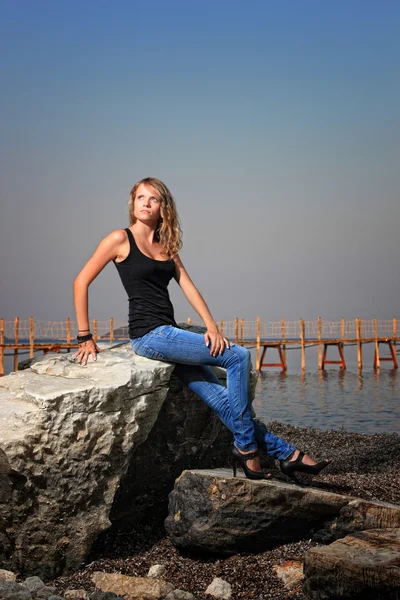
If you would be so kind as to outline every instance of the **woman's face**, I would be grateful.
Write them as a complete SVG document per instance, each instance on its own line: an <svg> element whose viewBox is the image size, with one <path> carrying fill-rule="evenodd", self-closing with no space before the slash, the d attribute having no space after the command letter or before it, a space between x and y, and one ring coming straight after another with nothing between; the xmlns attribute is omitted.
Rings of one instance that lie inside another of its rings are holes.
<svg viewBox="0 0 400 600"><path fill-rule="evenodd" d="M161 201L157 192L154 188L146 186L145 184L140 184L137 189L134 204L134 218L147 224L157 224L161 214Z"/></svg>

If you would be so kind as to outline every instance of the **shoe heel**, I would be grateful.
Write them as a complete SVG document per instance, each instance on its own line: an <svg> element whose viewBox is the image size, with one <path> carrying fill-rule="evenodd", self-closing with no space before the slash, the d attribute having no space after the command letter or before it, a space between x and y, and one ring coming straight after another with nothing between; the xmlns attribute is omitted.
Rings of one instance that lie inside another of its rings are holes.
<svg viewBox="0 0 400 600"><path fill-rule="evenodd" d="M246 464L248 460L254 459L258 455L258 451L251 452L246 454L241 454L235 446L232 451L232 458L233 476L236 477L236 465L239 464L245 475L247 479L259 480L263 480L271 478L270 474L266 475L263 470L261 471L254 471L249 468Z"/></svg>
<svg viewBox="0 0 400 600"><path fill-rule="evenodd" d="M299 480L294 473L290 473L292 474L288 474L287 477L292 480L295 484L299 485L303 485L302 484Z"/></svg>

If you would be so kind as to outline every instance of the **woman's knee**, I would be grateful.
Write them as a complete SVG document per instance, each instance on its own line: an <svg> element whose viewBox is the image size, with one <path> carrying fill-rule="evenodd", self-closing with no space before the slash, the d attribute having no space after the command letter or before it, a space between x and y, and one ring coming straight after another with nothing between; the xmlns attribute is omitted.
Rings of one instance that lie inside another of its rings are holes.
<svg viewBox="0 0 400 600"><path fill-rule="evenodd" d="M250 351L246 348L236 344L231 346L231 350L238 358L242 363L250 365L251 361L251 356Z"/></svg>

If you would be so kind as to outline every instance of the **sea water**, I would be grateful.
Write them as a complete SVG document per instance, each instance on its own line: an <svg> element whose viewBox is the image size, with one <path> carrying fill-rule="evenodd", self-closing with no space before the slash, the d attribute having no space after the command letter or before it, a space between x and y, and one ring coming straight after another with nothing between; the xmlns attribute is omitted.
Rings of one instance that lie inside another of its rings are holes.
<svg viewBox="0 0 400 600"><path fill-rule="evenodd" d="M313 427L324 430L329 429L371 434L376 433L400 433L400 369L394 369L392 362L382 361L380 370L373 369L374 353L374 344L363 346L363 368L360 372L357 367L357 349L345 348L346 370L340 370L339 365L327 365L323 371L318 371L318 357L316 349L306 349L306 368L303 373L299 365L301 358L298 351L288 352L288 369L285 373L278 368L263 368L259 376L253 405L257 416L266 423L273 420L303 427ZM274 350L263 360L267 362L278 362L278 353ZM337 350L331 347L328 359L335 360L339 358ZM382 346L380 352L381 357L389 357ZM396 356L400 363L400 355Z"/></svg>
<svg viewBox="0 0 400 600"><path fill-rule="evenodd" d="M341 371L337 365L328 365L324 371L318 371L317 348L307 348L306 353L306 368L303 374L300 368L301 355L299 350L287 351L288 369L284 374L279 368L264 368L258 378L253 406L258 417L266 423L273 420L304 427L314 427L320 429L330 429L372 434L377 433L400 433L400 370L392 369L392 362L382 362L380 372L373 369L374 348L372 344L363 346L363 369L360 373L357 368L357 354L355 348L345 348L345 355L347 370ZM265 362L277 362L278 354L276 350L268 350ZM13 357L5 356L5 372L9 373L13 368ZM328 358L337 359L335 348L330 348ZM19 361L29 358L29 354L19 355ZM253 365L255 364L255 348L251 349ZM389 355L381 346L381 356ZM38 352L34 355L41 358L44 353Z"/></svg>

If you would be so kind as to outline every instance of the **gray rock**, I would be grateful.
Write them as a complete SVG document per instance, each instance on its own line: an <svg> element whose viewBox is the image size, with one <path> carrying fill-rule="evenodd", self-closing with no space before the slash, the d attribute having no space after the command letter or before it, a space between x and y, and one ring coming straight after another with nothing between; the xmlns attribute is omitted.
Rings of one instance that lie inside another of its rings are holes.
<svg viewBox="0 0 400 600"><path fill-rule="evenodd" d="M335 542L328 546L312 548L304 556L304 573L305 577L304 590L308 597L314 600L342 600L350 598L364 600L398 600L400 596L400 528L369 530L355 533Z"/></svg>
<svg viewBox="0 0 400 600"><path fill-rule="evenodd" d="M22 585L30 591L35 593L40 589L45 587L45 583L37 576L30 576L25 579L22 583Z"/></svg>
<svg viewBox="0 0 400 600"><path fill-rule="evenodd" d="M49 597L48 600L66 600L62 597L57 595L53 595Z"/></svg>
<svg viewBox="0 0 400 600"><path fill-rule="evenodd" d="M32 600L32 596L29 590L24 587L20 584L13 581L0 581L0 598L3 600Z"/></svg>
<svg viewBox="0 0 400 600"><path fill-rule="evenodd" d="M240 476L233 479L232 472L224 469L186 471L175 481L175 486L169 497L169 514L165 522L166 531L174 544L180 547L227 554L243 551L250 552L259 552L280 544L309 537L315 528L320 529L324 522L333 520L343 506L349 502L351 498L313 488L299 486L274 480L266 481L253 481Z"/></svg>
<svg viewBox="0 0 400 600"><path fill-rule="evenodd" d="M52 586L46 586L45 584L45 586L39 589L36 593L36 597L37 599L41 599L48 600L48 598L52 596L56 592L56 588Z"/></svg>
<svg viewBox="0 0 400 600"><path fill-rule="evenodd" d="M123 597L116 594L112 592L105 592L97 591L90 594L89 599L92 600L124 600Z"/></svg>
<svg viewBox="0 0 400 600"><path fill-rule="evenodd" d="M205 591L206 594L209 594L219 599L224 600L230 600L232 593L232 588L230 584L224 580L220 578L215 578Z"/></svg>
<svg viewBox="0 0 400 600"><path fill-rule="evenodd" d="M176 589L172 591L165 597L165 600L195 600L195 596L187 591L183 591L179 589Z"/></svg>
<svg viewBox="0 0 400 600"><path fill-rule="evenodd" d="M136 356L128 343L100 353L96 362L90 362L84 367L73 362L71 354L48 355L44 360L34 361L31 368L0 378L0 438L4 454L5 476L9 477L10 470L22 476L19 481L11 481L0 504L0 562L3 567L26 575L35 574L49 580L79 568L102 532L113 526L136 524L150 514L163 514L175 478L186 468L212 467L227 462L232 436L206 405L183 386L173 374L173 365Z"/></svg>
<svg viewBox="0 0 400 600"><path fill-rule="evenodd" d="M64 594L66 600L89 600L89 595L87 591L83 589L70 589L72 590L67 590Z"/></svg>

